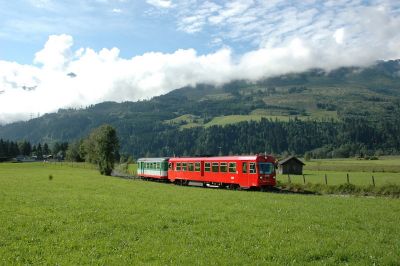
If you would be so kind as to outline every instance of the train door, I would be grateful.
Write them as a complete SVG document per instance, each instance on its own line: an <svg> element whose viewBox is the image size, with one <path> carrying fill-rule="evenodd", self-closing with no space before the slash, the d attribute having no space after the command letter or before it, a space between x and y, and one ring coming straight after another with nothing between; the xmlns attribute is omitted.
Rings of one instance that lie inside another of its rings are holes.
<svg viewBox="0 0 400 266"><path fill-rule="evenodd" d="M241 177L240 181L240 185L244 187L248 187L250 186L249 183L250 182L249 177L249 162L241 162L241 171L240 175Z"/></svg>
<svg viewBox="0 0 400 266"><path fill-rule="evenodd" d="M200 166L201 177L204 178L204 161L201 161L201 168Z"/></svg>
<svg viewBox="0 0 400 266"><path fill-rule="evenodd" d="M139 165L139 174L142 174L140 175L144 174L144 162L140 162Z"/></svg>

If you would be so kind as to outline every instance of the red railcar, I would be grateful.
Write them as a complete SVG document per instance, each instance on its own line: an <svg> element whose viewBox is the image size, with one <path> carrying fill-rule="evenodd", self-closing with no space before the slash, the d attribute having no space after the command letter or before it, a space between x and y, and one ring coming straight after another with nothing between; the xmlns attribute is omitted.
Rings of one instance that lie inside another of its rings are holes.
<svg viewBox="0 0 400 266"><path fill-rule="evenodd" d="M272 187L276 185L276 179L275 166L276 158L269 156L253 155L255 156L234 156L212 157L170 158L168 169L168 179L172 182L180 183L184 184L190 181L198 182L211 185L226 186L233 188L237 187L244 188L261 188Z"/></svg>

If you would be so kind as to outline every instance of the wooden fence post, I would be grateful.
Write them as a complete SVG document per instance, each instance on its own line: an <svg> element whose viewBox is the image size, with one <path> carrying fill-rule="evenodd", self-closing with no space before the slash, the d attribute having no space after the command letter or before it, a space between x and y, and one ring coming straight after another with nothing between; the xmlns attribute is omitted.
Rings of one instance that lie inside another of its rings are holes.
<svg viewBox="0 0 400 266"><path fill-rule="evenodd" d="M327 179L327 174L325 174L325 184L327 185L328 184Z"/></svg>
<svg viewBox="0 0 400 266"><path fill-rule="evenodd" d="M347 173L347 183L349 184L350 183L349 180L349 173Z"/></svg>
<svg viewBox="0 0 400 266"><path fill-rule="evenodd" d="M303 183L305 184L306 183L305 176L303 173L302 177L303 175Z"/></svg>
<svg viewBox="0 0 400 266"><path fill-rule="evenodd" d="M372 176L372 181L374 188L375 186L375 180L373 174Z"/></svg>

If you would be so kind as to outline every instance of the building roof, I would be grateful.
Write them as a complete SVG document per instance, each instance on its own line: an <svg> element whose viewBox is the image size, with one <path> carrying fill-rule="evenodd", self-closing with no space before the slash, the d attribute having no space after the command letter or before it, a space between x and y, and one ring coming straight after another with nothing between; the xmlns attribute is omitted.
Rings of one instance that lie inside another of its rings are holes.
<svg viewBox="0 0 400 266"><path fill-rule="evenodd" d="M283 165L288 163L289 161L293 160L300 164L305 165L303 162L296 157L295 156L291 156L278 162L279 165Z"/></svg>

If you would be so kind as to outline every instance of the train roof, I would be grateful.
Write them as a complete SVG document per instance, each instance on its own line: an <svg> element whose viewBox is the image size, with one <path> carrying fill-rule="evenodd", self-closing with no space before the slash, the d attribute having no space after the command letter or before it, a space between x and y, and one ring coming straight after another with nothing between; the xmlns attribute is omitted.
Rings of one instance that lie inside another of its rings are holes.
<svg viewBox="0 0 400 266"><path fill-rule="evenodd" d="M261 155L247 155L243 156L226 156L206 157L174 157L169 159L172 161L183 161L181 162L187 161L191 161L195 160L200 161L216 161L214 160L223 161L236 161L234 160L243 161L248 161L257 160L261 158L267 158L265 157L273 158L272 156L268 155L267 156Z"/></svg>
<svg viewBox="0 0 400 266"><path fill-rule="evenodd" d="M136 161L139 162L161 162L168 161L169 157L158 157L156 158L140 158Z"/></svg>

